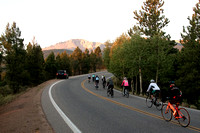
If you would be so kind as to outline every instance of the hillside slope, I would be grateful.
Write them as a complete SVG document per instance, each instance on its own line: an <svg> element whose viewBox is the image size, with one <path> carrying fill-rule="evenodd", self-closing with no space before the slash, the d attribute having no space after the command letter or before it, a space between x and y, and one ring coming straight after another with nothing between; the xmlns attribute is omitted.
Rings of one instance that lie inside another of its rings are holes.
<svg viewBox="0 0 200 133"><path fill-rule="evenodd" d="M47 58L50 53L53 52L56 57L59 52L60 54L66 51L67 54L69 54L73 53L73 51L66 49L51 49L47 50L43 50L43 53L44 59Z"/></svg>

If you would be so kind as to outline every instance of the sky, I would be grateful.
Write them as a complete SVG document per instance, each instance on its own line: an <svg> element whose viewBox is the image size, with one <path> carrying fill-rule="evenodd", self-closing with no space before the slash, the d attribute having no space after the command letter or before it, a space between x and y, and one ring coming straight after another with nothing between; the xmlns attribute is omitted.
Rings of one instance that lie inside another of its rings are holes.
<svg viewBox="0 0 200 133"><path fill-rule="evenodd" d="M95 42L99 42L103 43L109 40L112 42L123 33L127 33L128 30L138 23L133 17L134 17L133 11L139 11L143 5L144 0L0 0L0 34L1 36L5 31L6 26L9 22L10 26L15 21L21 32L21 38L24 38L24 43L27 44L32 41L34 37L39 45L43 48L53 45L57 43L66 41L72 39L84 39L88 41ZM164 0L165 3L163 7L165 17L169 19L170 23L163 29L166 33L171 35L171 40L181 40L181 34L183 30L183 26L188 26L189 22L187 18L192 16L193 12L193 8L198 1L199 0Z"/></svg>

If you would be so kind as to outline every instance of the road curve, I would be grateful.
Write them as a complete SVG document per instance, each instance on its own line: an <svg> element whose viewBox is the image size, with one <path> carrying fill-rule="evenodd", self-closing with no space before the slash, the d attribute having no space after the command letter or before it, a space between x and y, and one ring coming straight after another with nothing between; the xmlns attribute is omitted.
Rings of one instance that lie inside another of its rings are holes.
<svg viewBox="0 0 200 133"><path fill-rule="evenodd" d="M71 77L67 80L60 80L46 87L42 95L41 99L43 110L45 114L47 119L52 127L56 133L72 132L95 133L116 133L149 132L178 132L183 133L200 132L200 111L189 109L188 110L190 114L191 120L190 126L186 128L180 126L177 121L168 122L164 121L161 115L161 112L157 110L154 106L151 108L147 108L144 99L136 96L131 96L128 98L122 97L121 93L117 91L114 92L114 98L107 97L106 92L102 87L101 82L98 91L94 87L94 83L90 82L89 84L87 81L87 75L83 75L81 76ZM112 74L105 72L96 73L100 76L104 74L106 77L110 77Z"/></svg>

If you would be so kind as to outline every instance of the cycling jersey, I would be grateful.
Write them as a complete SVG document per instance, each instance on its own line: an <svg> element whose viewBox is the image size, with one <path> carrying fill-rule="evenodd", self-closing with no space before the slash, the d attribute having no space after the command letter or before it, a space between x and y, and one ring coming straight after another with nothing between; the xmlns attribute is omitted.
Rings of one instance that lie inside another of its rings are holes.
<svg viewBox="0 0 200 133"><path fill-rule="evenodd" d="M170 99L170 103L172 103L173 104L182 102L182 96L181 92L179 88L174 86L175 87L170 87L169 91L168 91Z"/></svg>
<svg viewBox="0 0 200 133"><path fill-rule="evenodd" d="M114 84L112 80L110 80L107 82L107 86L111 85L114 86Z"/></svg>
<svg viewBox="0 0 200 133"><path fill-rule="evenodd" d="M160 90L160 89L156 83L150 83L149 88L148 86L147 92L151 91L149 90L151 89L156 90Z"/></svg>
<svg viewBox="0 0 200 133"><path fill-rule="evenodd" d="M95 82L98 83L99 83L99 77L97 75L95 78Z"/></svg>
<svg viewBox="0 0 200 133"><path fill-rule="evenodd" d="M121 87L122 86L129 86L128 80L123 80Z"/></svg>

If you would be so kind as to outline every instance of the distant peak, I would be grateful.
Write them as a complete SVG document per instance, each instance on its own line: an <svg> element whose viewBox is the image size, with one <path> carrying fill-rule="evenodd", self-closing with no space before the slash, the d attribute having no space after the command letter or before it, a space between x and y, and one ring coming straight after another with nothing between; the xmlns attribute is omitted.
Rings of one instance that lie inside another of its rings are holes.
<svg viewBox="0 0 200 133"><path fill-rule="evenodd" d="M105 48L104 43L95 42L91 42L84 39L70 39L70 40L62 42L57 43L54 45L52 45L48 47L43 48L43 50L58 49L65 49L72 50L72 51L78 47L83 51L85 51L86 47L89 50L93 50L97 47L99 46L103 51L104 46Z"/></svg>

